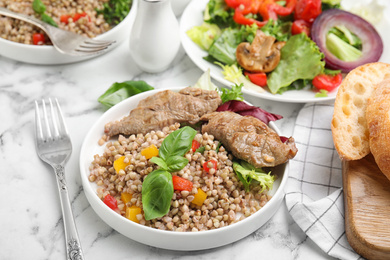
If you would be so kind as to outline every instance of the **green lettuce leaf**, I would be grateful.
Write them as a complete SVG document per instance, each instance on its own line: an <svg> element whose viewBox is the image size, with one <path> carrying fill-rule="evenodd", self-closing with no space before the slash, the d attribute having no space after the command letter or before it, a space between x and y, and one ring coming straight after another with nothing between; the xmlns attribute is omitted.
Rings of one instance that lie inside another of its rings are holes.
<svg viewBox="0 0 390 260"><path fill-rule="evenodd" d="M237 161L233 162L233 168L236 174L242 183L243 183L245 190L249 191L250 185L257 182L261 187L262 188L260 192L260 193L264 191L266 189L271 190L272 188L275 180L275 176L269 174L272 172L266 173L260 168L256 168L250 164L244 161L236 162Z"/></svg>
<svg viewBox="0 0 390 260"><path fill-rule="evenodd" d="M203 20L208 23L212 23L217 25L221 27L232 27L237 26L233 19L234 10L230 8L228 8L224 0L210 0L207 5L203 15Z"/></svg>
<svg viewBox="0 0 390 260"><path fill-rule="evenodd" d="M242 42L252 42L256 34L258 28L255 24L251 26L242 26L239 28L228 28L223 30L221 34L214 42L210 47L208 52L211 57L215 60L220 62L224 64L231 65L236 63L236 49L238 45ZM208 61L213 60L209 58Z"/></svg>
<svg viewBox="0 0 390 260"><path fill-rule="evenodd" d="M192 41L196 43L199 47L206 51L208 51L210 47L214 41L214 39L218 38L221 34L221 32L220 28L216 25L215 24L203 23L202 25L193 27L189 30L186 33Z"/></svg>
<svg viewBox="0 0 390 260"><path fill-rule="evenodd" d="M269 74L268 81L268 87L273 94L285 92L294 81L308 79L312 79L317 75L324 71L325 62L323 61L324 55L319 49L317 45L304 33L292 36L281 50L281 58L279 63L275 70Z"/></svg>

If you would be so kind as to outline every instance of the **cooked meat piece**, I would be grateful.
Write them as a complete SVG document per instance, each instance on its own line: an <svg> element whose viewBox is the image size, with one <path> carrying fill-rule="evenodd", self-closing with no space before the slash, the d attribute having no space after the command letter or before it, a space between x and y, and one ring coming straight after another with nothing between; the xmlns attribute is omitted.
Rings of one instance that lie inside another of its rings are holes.
<svg viewBox="0 0 390 260"><path fill-rule="evenodd" d="M224 112L214 112L201 117L201 121L209 121L202 128L202 133L206 132L212 135L224 145L234 156L247 162L258 168L263 167L272 167L284 163L295 156L297 152L294 140L291 136L286 143L282 142L278 134L261 121L251 116L242 116L234 112L226 111Z"/></svg>
<svg viewBox="0 0 390 260"><path fill-rule="evenodd" d="M119 121L111 122L105 125L105 134L109 136L120 134L128 135L141 133L145 134L153 130L161 130L165 127L177 123L187 122L191 124L196 124L202 115L215 111L221 103L221 99L218 93L214 91L205 90L197 88L187 87L178 92L168 90L159 92L139 102L138 106L130 112L129 116L125 117Z"/></svg>

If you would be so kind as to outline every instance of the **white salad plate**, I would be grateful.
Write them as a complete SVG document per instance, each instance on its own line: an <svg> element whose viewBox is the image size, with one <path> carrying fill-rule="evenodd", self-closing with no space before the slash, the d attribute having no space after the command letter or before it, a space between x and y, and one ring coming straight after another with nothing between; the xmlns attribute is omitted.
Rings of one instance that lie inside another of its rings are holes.
<svg viewBox="0 0 390 260"><path fill-rule="evenodd" d="M0 55L17 61L34 64L43 65L52 65L73 63L97 57L98 56L103 55L107 52L98 55L78 56L73 56L61 53L52 46L47 45L39 46L19 43L4 39L0 37ZM109 51L111 51L117 47L129 37L132 24L135 18L138 0L133 0L133 3L129 13L124 20L110 30L94 38L97 40L115 40L115 43L111 46Z"/></svg>
<svg viewBox="0 0 390 260"><path fill-rule="evenodd" d="M203 12L209 0L197 0L191 2L183 12L180 23L180 34L183 47L190 58L201 70L206 71L210 69L210 74L213 79L226 86L230 87L234 84L224 78L221 67L202 59L208 55L208 53L202 49L187 36L186 32L194 26L200 26L203 22ZM287 91L281 94L273 94L267 91L265 92L257 92L243 88L242 91L246 94L252 95L260 98L282 102L299 103L321 102L335 99L337 93L337 89L329 92L327 97L315 97L316 92L310 89L296 90ZM374 25L381 37L384 43L384 50L382 55L380 61L390 63L390 35L387 31L390 26L390 8L386 8L383 14L381 21ZM354 3L348 3L350 6L357 5L364 0L354 0ZM348 0L347 2L352 2Z"/></svg>
<svg viewBox="0 0 390 260"><path fill-rule="evenodd" d="M131 239L147 245L165 249L186 251L207 249L222 246L234 242L243 238L254 232L268 221L278 209L284 198L284 188L288 178L287 163L276 167L273 172L278 176L274 183L273 188L268 194L273 196L264 207L249 217L232 225L213 230L194 232L180 232L160 230L138 224L120 215L104 204L97 194L97 185L89 181L88 177L90 173L89 168L94 159L94 155L103 153L105 145L99 147L98 142L104 133L104 127L106 123L123 118L128 115L130 111L138 105L139 101L145 98L165 89L158 89L145 92L131 97L114 106L108 110L100 117L87 134L82 145L80 155L80 170L83 188L86 196L93 209L101 219L118 232ZM280 135L279 131L275 124L272 122L268 125ZM174 91L179 91L182 87L168 88Z"/></svg>

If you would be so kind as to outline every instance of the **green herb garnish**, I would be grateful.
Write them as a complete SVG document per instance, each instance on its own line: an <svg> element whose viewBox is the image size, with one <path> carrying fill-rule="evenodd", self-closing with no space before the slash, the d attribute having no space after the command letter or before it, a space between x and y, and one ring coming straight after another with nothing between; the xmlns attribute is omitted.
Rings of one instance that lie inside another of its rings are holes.
<svg viewBox="0 0 390 260"><path fill-rule="evenodd" d="M98 14L102 14L103 15L105 20L108 24L115 25L120 23L127 16L130 11L132 4L132 0L111 0L103 4L103 9L98 9L96 10Z"/></svg>
<svg viewBox="0 0 390 260"><path fill-rule="evenodd" d="M222 103L224 103L231 100L235 100L242 101L244 100L243 96L242 91L243 84L242 83L239 85L235 84L231 89L223 88L221 88L222 93L221 96Z"/></svg>
<svg viewBox="0 0 390 260"><path fill-rule="evenodd" d="M126 99L132 96L146 91L152 90L155 89L144 81L124 81L126 82L115 83L102 95L98 98L98 102L99 102L107 107L111 107L125 99Z"/></svg>

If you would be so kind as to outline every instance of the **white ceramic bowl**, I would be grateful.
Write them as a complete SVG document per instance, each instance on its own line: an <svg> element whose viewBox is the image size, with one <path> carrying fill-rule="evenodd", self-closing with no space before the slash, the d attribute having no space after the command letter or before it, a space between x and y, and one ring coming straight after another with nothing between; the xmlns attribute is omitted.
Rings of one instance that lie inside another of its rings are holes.
<svg viewBox="0 0 390 260"><path fill-rule="evenodd" d="M80 155L80 170L83 187L87 198L92 207L101 218L105 222L118 232L136 241L152 246L166 249L187 251L192 250L200 250L222 246L236 241L252 233L264 224L272 217L279 207L284 197L284 187L288 179L287 164L278 166L274 171L278 176L270 193L273 196L269 202L257 212L249 217L239 222L226 227L213 230L196 232L177 232L160 230L138 224L129 220L110 209L99 198L96 191L97 187L95 183L91 183L88 179L89 173L89 168L95 154L102 154L105 146L99 146L98 141L103 134L104 126L108 122L119 119L129 114L129 111L137 106L140 100L163 90L163 88L142 93L125 100L105 112L92 127L86 136L82 145ZM280 134L275 124L271 122L270 127ZM178 91L183 88L170 88L171 90Z"/></svg>
<svg viewBox="0 0 390 260"><path fill-rule="evenodd" d="M84 56L80 57L67 55L59 52L52 46L40 46L18 43L0 38L0 55L15 60L27 63L46 65L64 64L76 62L93 58L98 56ZM132 24L134 20L137 7L137 0L133 0L133 4L129 13L123 21L110 30L94 38L96 39L103 40L115 40L116 42L111 50L118 46L129 37Z"/></svg>

